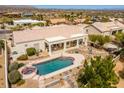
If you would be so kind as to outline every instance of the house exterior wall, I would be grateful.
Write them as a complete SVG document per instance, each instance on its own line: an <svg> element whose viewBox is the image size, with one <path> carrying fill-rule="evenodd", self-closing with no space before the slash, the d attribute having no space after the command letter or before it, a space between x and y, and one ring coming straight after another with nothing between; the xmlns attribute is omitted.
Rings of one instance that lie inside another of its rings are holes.
<svg viewBox="0 0 124 93"><path fill-rule="evenodd" d="M14 47L11 48L11 57L13 58L13 62L14 61L20 56L24 54L26 54L26 49L29 48L34 47L37 51L37 46L35 46L39 44L38 48L40 49L38 49L39 51L42 50L42 51L46 50L45 46L45 42L47 41L43 40L37 40L39 41L34 41L17 44L14 44ZM78 37L72 39L68 39L63 41L59 41L51 43L51 44L62 43L75 40L83 39L84 43L84 45L87 45L88 38L87 34L86 36Z"/></svg>
<svg viewBox="0 0 124 93"><path fill-rule="evenodd" d="M111 35L113 33L111 32L104 32L103 35Z"/></svg>
<svg viewBox="0 0 124 93"><path fill-rule="evenodd" d="M92 26L89 26L85 28L85 32L86 30L87 34L92 35L112 35L112 32L115 31L117 32L119 30L113 30L109 31L101 32L99 30ZM122 32L124 32L124 29L122 29Z"/></svg>
<svg viewBox="0 0 124 93"><path fill-rule="evenodd" d="M32 48L30 47L37 48L35 46L36 44L39 45L39 49L35 49L37 50L41 51L40 50L44 51L45 49L45 47L44 40L40 40L38 41L34 41L23 43L18 44L14 44L14 48L13 46L11 50L11 55L14 61L15 60L21 55L24 54L26 54L26 49L28 48ZM16 52L16 53L15 54L15 52Z"/></svg>
<svg viewBox="0 0 124 93"><path fill-rule="evenodd" d="M102 34L102 33L92 26L89 26L85 28L86 33L90 35L94 35L92 34L98 35Z"/></svg>

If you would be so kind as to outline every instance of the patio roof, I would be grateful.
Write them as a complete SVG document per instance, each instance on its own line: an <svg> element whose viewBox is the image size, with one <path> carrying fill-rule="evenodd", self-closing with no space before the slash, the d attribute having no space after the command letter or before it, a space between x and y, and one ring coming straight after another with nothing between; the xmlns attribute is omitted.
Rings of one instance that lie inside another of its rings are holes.
<svg viewBox="0 0 124 93"><path fill-rule="evenodd" d="M75 34L71 35L72 39L74 37L80 37L85 35L86 34L78 33L80 34Z"/></svg>
<svg viewBox="0 0 124 93"><path fill-rule="evenodd" d="M110 43L106 43L106 45L105 43L103 47L107 49L109 48L114 49L118 49L118 46L114 44Z"/></svg>
<svg viewBox="0 0 124 93"><path fill-rule="evenodd" d="M45 38L45 40L47 40L49 42L53 42L66 39L66 38L61 36L57 36L55 37Z"/></svg>

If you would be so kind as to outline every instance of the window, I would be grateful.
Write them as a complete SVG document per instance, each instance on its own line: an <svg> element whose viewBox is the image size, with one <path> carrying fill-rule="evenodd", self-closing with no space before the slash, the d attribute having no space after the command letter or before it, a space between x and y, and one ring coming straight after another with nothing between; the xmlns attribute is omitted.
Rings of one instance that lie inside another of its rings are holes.
<svg viewBox="0 0 124 93"><path fill-rule="evenodd" d="M39 51L39 43L35 43L34 46L35 49Z"/></svg>
<svg viewBox="0 0 124 93"><path fill-rule="evenodd" d="M14 55L18 54L17 51L13 51L12 55L13 54Z"/></svg>
<svg viewBox="0 0 124 93"><path fill-rule="evenodd" d="M25 44L25 48L26 47L29 45Z"/></svg>
<svg viewBox="0 0 124 93"><path fill-rule="evenodd" d="M86 31L87 34L89 32L87 28Z"/></svg>

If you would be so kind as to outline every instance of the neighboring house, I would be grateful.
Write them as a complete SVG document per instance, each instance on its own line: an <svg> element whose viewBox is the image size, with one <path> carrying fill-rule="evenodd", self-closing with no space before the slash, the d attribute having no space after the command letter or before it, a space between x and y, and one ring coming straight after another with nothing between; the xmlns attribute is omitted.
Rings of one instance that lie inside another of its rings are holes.
<svg viewBox="0 0 124 93"><path fill-rule="evenodd" d="M124 24L124 18L117 18L119 19L115 19L118 21L123 24Z"/></svg>
<svg viewBox="0 0 124 93"><path fill-rule="evenodd" d="M84 19L75 19L74 22L77 23L82 23L86 20Z"/></svg>
<svg viewBox="0 0 124 93"><path fill-rule="evenodd" d="M23 12L21 16L24 17L32 17L34 14L30 12L31 13L25 12L24 14Z"/></svg>
<svg viewBox="0 0 124 93"><path fill-rule="evenodd" d="M34 30L30 30L20 31L13 32L13 47L11 47L11 55L14 61L16 58L23 54L26 54L26 49L32 47L33 47L38 51L48 51L49 55L53 54L51 53L56 53L60 52L60 53L72 48L78 47L82 45L87 45L87 41L88 37L86 36L88 36L83 30L84 25L56 25L52 26L46 27L41 27L41 29Z"/></svg>
<svg viewBox="0 0 124 93"><path fill-rule="evenodd" d="M0 29L0 39L8 39L12 38L12 31L8 30Z"/></svg>
<svg viewBox="0 0 124 93"><path fill-rule="evenodd" d="M45 25L46 21L41 21L29 19L22 19L20 20L13 20L13 24L16 25L26 25L39 23L44 23Z"/></svg>
<svg viewBox="0 0 124 93"><path fill-rule="evenodd" d="M64 18L53 18L55 19L50 19L50 21L52 24L56 24L67 23L67 20Z"/></svg>
<svg viewBox="0 0 124 93"><path fill-rule="evenodd" d="M112 35L116 33L116 32L120 32L124 31L124 24L123 24L118 21L113 21L115 22L96 22L86 27L85 30L87 33L88 34L99 34L102 35L100 34L105 35Z"/></svg>
<svg viewBox="0 0 124 93"><path fill-rule="evenodd" d="M1 18L4 14L4 12L0 12L0 16Z"/></svg>
<svg viewBox="0 0 124 93"><path fill-rule="evenodd" d="M15 18L20 18L21 17L21 13L19 12L7 12L9 13L4 13L3 17L4 15L4 17Z"/></svg>

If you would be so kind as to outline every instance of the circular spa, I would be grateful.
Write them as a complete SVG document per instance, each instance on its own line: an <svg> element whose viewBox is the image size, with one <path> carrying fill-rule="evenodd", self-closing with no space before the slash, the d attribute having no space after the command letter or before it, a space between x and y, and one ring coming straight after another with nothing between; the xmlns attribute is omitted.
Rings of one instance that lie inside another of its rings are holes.
<svg viewBox="0 0 124 93"><path fill-rule="evenodd" d="M69 66L73 65L74 58L72 57L59 57L48 61L36 64L32 65L35 66L37 69L37 74L40 75L45 75L56 71L64 68Z"/></svg>
<svg viewBox="0 0 124 93"><path fill-rule="evenodd" d="M33 77L35 75L36 75L37 70L36 69L34 66L29 66L31 67L23 67L20 71L23 76L23 79L25 79Z"/></svg>

